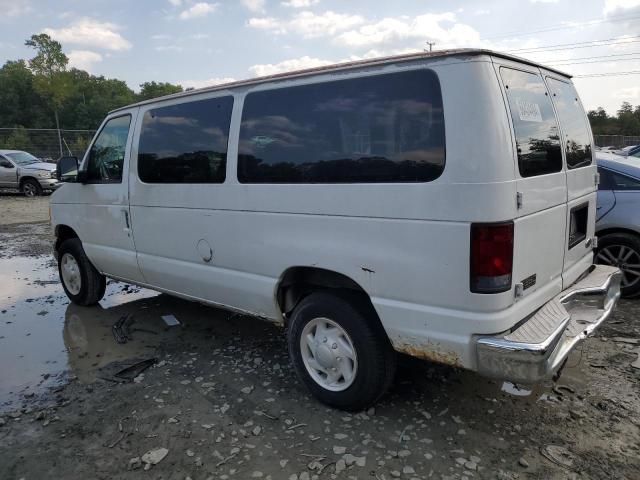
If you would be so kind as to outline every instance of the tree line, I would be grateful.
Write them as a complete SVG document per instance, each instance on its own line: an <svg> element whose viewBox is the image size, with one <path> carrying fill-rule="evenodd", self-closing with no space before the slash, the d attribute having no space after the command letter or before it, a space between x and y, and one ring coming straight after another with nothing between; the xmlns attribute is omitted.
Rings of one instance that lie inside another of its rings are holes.
<svg viewBox="0 0 640 480"><path fill-rule="evenodd" d="M34 49L33 59L8 61L0 68L0 127L87 129L96 129L109 111L135 102L182 91L182 86L168 83L151 81L141 84L139 93L134 92L124 81L97 76L76 68L69 68L69 60L62 50L62 45L45 34L38 34L28 39L24 44Z"/></svg>
<svg viewBox="0 0 640 480"><path fill-rule="evenodd" d="M69 68L69 60L62 50L62 45L45 34L32 35L24 44L34 49L33 59L8 61L0 68L0 127L86 129L95 130L109 111L139 101L183 91L183 86L168 83L151 81L141 84L139 93L134 92L124 81L97 76L76 68ZM601 107L587 112L594 135L640 135L640 104L634 107L625 101L615 115L610 115Z"/></svg>
<svg viewBox="0 0 640 480"><path fill-rule="evenodd" d="M635 136L640 135L640 104L634 107L628 102L623 102L619 110L617 111L615 116L610 116L602 107L588 112L589 121L594 135L624 135Z"/></svg>

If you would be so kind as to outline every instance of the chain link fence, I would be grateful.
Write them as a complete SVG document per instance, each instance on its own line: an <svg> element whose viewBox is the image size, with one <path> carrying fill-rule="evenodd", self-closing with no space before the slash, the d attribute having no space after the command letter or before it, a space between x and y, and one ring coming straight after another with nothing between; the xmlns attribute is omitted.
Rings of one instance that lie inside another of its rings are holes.
<svg viewBox="0 0 640 480"><path fill-rule="evenodd" d="M61 156L66 155L82 157L94 135L95 130L39 129L29 129L28 128L0 128L0 149L10 149L27 151L33 155L46 161L54 162Z"/></svg>
<svg viewBox="0 0 640 480"><path fill-rule="evenodd" d="M609 135L594 135L594 140L596 145L600 147L606 147L610 146L618 148L622 148L626 146L639 145L640 143L640 136Z"/></svg>

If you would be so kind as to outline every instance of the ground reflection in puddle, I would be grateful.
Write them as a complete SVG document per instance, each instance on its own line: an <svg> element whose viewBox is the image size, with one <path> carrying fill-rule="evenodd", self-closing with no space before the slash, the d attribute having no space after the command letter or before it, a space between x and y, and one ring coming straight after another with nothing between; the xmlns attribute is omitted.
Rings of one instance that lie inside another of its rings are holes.
<svg viewBox="0 0 640 480"><path fill-rule="evenodd" d="M144 300L159 295L154 292L113 282L108 285L106 295L99 307L83 308L70 304L58 281L57 267L51 256L0 258L0 366L0 410L10 407L22 395L37 394L63 380L64 372L71 369L71 374L76 375L82 380L90 381L94 370L112 361L124 359L143 353L146 345L141 335L135 335L133 341L123 345L116 344L111 333L111 326L118 317L118 306L136 301L142 302L137 308L145 308Z"/></svg>

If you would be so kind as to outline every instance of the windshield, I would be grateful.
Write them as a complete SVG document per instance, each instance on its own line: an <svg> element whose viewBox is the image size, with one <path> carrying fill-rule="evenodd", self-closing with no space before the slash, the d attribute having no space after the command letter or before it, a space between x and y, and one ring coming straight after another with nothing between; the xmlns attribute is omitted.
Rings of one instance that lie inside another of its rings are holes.
<svg viewBox="0 0 640 480"><path fill-rule="evenodd" d="M26 165L40 162L40 160L32 155L26 152L16 152L12 153L5 154L18 165Z"/></svg>

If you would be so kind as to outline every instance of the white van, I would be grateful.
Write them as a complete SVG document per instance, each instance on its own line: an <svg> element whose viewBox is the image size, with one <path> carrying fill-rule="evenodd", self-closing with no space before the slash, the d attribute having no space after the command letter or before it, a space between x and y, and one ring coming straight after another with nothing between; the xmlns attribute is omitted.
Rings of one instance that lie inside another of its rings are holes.
<svg viewBox="0 0 640 480"><path fill-rule="evenodd" d="M397 352L476 371L488 376L523 383L539 382L556 374L574 346L609 316L619 297L620 273L616 268L592 265L597 178L590 127L569 75L524 60L484 50L454 50L355 62L240 82L176 94L123 108L109 113L79 167L76 160L64 159L59 169L66 184L50 199L56 251L63 287L72 302L90 306L103 298L106 276L199 302L249 313L286 326L291 360L300 378L321 402L355 411L375 402L392 382Z"/></svg>

